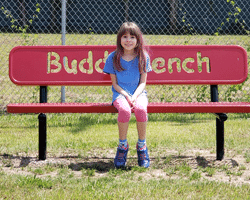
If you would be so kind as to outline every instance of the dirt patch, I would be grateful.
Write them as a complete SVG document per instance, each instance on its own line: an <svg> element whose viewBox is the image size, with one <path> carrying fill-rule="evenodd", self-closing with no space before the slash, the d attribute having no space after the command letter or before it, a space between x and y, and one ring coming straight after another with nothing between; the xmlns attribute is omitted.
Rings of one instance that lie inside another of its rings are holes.
<svg viewBox="0 0 250 200"><path fill-rule="evenodd" d="M137 169L138 173L135 173L135 178L143 177L143 179L159 179L157 178L172 179L184 178L187 179L205 179L211 181L216 181L237 184L235 185L246 184L250 184L250 164L243 155L236 155L227 151L224 155L228 155L221 161L216 160L216 155L207 150L191 150L179 153L181 152L170 150L165 150L158 152L150 152L151 165L149 169L142 171ZM64 155L47 155L47 159L44 161L39 161L36 155L22 156L9 155L5 154L0 156L0 171L1 171L7 174L34 175L38 177L44 177L48 176L53 177L59 175L62 168L67 170L66 174L70 174L76 177L81 177L84 175L89 175L96 177L108 176L109 172L114 169L113 160L115 154L113 150L110 150L104 153L100 151L94 152L90 152L86 155L82 156L72 154ZM133 168L137 166L137 159L136 155L128 155L128 159L126 171L127 172L134 170ZM93 174L86 173L87 170L94 172Z"/></svg>

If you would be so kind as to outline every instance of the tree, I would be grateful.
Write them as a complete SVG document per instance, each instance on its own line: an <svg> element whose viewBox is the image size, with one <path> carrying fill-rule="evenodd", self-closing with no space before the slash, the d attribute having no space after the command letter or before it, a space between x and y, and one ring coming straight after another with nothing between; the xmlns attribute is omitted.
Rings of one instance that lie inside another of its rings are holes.
<svg viewBox="0 0 250 200"><path fill-rule="evenodd" d="M176 33L177 27L177 21L178 5L178 0L169 0L170 8L170 28L171 32Z"/></svg>

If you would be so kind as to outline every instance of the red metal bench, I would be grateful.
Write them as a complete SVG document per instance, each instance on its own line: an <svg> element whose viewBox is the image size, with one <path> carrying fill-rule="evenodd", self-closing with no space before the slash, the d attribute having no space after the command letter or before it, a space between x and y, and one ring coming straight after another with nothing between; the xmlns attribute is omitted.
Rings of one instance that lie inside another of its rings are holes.
<svg viewBox="0 0 250 200"><path fill-rule="evenodd" d="M46 113L114 113L118 111L109 103L47 103L47 86L54 85L92 86L105 85L111 85L110 76L102 72L108 54L115 50L115 46L19 46L12 49L9 58L9 73L11 81L18 85L29 85L40 86L40 103L28 103L10 104L6 106L9 113L39 113L39 160L46 160L46 139L47 135L46 130ZM149 73L147 83L148 85L159 84L195 84L211 85L211 102L170 102L163 103L151 102L148 106L148 113L213 113L217 116L216 121L216 137L217 143L216 148L217 156L217 160L222 160L224 155L224 123L227 119L226 113L250 113L250 102L218 102L218 85L223 84L239 84L245 81L248 75L247 54L245 50L238 46L150 46L150 54L153 71Z"/></svg>

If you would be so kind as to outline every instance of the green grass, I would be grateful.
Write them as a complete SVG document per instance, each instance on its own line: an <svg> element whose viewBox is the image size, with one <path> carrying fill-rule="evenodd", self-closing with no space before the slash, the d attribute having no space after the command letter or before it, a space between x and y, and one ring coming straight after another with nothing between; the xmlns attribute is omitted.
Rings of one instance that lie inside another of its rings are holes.
<svg viewBox="0 0 250 200"><path fill-rule="evenodd" d="M140 199L143 195L145 199L245 199L249 197L250 185L245 183L239 184L229 181L238 179L250 180L250 176L245 175L249 170L249 158L250 134L249 115L233 115L225 124L225 161L215 161L215 121L213 116L205 114L150 114L147 133L147 140L151 161L151 166L148 170L137 166L135 146L137 141L136 125L134 115L131 120L128 138L130 146L127 168L123 170L114 169L113 163L118 137L116 120L117 114L48 114L47 162L40 161L40 166L36 166L37 161L38 137L38 124L37 115L1 115L0 132L0 199L104 199ZM233 166L227 161L233 160L236 155L241 155L245 162ZM202 154L205 150L211 153L212 158ZM218 175L223 175L228 181L221 181ZM195 155L191 155L190 150L196 150ZM198 163L197 167L192 166L194 161ZM20 164L15 163L15 160L20 160Z"/></svg>
<svg viewBox="0 0 250 200"><path fill-rule="evenodd" d="M47 131L48 139L48 151L54 153L59 151L62 146L75 151L78 153L96 148L104 149L111 148L115 148L117 143L117 129L116 114L47 114L48 127ZM173 148L178 147L178 149L199 148L203 149L214 148L215 138L215 123L214 116L210 114L149 114L149 121L147 130L148 134L147 139L149 141L151 149L156 149L160 147L167 148ZM0 133L0 153L12 154L18 152L34 152L37 148L38 119L36 114L26 115L13 115L9 114L1 116ZM225 147L230 149L241 150L250 145L249 134L250 130L249 121L249 115L229 115L229 120L225 122L225 132L227 133L225 137ZM137 136L135 118L136 117L132 116L128 138L131 142L131 145L135 145L137 141Z"/></svg>
<svg viewBox="0 0 250 200"><path fill-rule="evenodd" d="M166 180L162 179L158 180L143 180L139 183L132 178L130 179L116 178L111 176L97 179L89 178L82 179L68 178L42 179L30 176L26 177L17 176L13 176L6 180L0 183L2 190L2 198L27 199L31 198L40 199L139 199L143 196L144 199L246 199L249 194L249 188L247 185L239 186L234 186L221 183L203 181L187 180Z"/></svg>

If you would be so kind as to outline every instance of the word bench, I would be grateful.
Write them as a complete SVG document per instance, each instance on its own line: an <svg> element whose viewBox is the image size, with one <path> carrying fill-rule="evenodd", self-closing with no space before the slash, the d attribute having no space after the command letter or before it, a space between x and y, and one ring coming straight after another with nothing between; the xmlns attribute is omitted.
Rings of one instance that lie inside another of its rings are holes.
<svg viewBox="0 0 250 200"><path fill-rule="evenodd" d="M46 113L115 113L118 111L109 103L47 103L47 86L111 86L110 75L102 73L108 54L115 50L115 46L17 46L11 50L9 57L9 74L11 81L17 85L27 86L40 86L40 103L12 103L7 105L7 112L12 113L40 113L38 117L39 123L39 160L46 160L47 136ZM222 160L224 156L224 123L227 119L226 113L250 113L250 102L219 102L218 93L218 85L233 84L240 84L245 81L248 75L247 54L245 50L239 46L220 46L216 45L206 46L205 45L193 46L175 45L177 46L163 45L157 46L148 46L153 71L148 74L147 85L210 85L211 97L211 102L150 102L148 106L148 113L212 113L216 115L216 160Z"/></svg>

